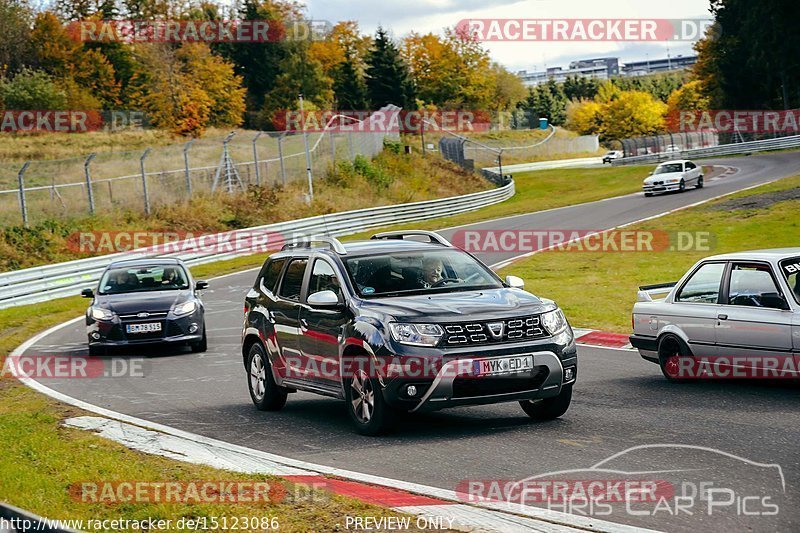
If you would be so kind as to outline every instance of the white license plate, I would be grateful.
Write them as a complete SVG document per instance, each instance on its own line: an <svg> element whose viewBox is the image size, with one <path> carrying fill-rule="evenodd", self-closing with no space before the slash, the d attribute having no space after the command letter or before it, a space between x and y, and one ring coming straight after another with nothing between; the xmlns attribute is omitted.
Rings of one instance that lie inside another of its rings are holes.
<svg viewBox="0 0 800 533"><path fill-rule="evenodd" d="M154 323L130 324L126 325L126 333L140 333L159 332L163 329L161 323L157 322Z"/></svg>
<svg viewBox="0 0 800 533"><path fill-rule="evenodd" d="M525 372L533 369L533 355L518 356L505 358L482 359L474 361L474 373L478 375L487 375Z"/></svg>

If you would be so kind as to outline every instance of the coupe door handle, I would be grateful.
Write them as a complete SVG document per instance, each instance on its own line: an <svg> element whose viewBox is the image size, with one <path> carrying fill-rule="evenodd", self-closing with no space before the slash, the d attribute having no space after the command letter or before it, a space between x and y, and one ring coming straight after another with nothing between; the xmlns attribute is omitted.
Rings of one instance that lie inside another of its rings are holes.
<svg viewBox="0 0 800 533"><path fill-rule="evenodd" d="M717 318L720 320L726 320L728 319L728 315L726 314L719 314Z"/></svg>
<svg viewBox="0 0 800 533"><path fill-rule="evenodd" d="M308 329L308 323L306 319L305 318L301 318L300 321L301 326L304 328Z"/></svg>

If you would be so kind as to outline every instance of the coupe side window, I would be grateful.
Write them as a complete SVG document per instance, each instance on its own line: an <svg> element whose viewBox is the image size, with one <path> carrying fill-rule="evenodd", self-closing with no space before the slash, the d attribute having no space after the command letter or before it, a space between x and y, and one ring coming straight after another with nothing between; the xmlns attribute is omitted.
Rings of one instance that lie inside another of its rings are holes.
<svg viewBox="0 0 800 533"><path fill-rule="evenodd" d="M772 276L769 266L756 264L734 264L731 271L728 301L729 305L783 309L787 308L786 303L779 291Z"/></svg>
<svg viewBox="0 0 800 533"><path fill-rule="evenodd" d="M696 167L697 166L690 162L687 162L685 166L686 170L690 170L696 168Z"/></svg>
<svg viewBox="0 0 800 533"><path fill-rule="evenodd" d="M684 285L677 296L676 301L700 303L717 303L720 288L725 267L725 263L710 263L702 266L696 271Z"/></svg>
<svg viewBox="0 0 800 533"><path fill-rule="evenodd" d="M306 259L294 259L289 264L284 274L279 293L281 297L291 300L299 301L300 297L303 279L308 260Z"/></svg>

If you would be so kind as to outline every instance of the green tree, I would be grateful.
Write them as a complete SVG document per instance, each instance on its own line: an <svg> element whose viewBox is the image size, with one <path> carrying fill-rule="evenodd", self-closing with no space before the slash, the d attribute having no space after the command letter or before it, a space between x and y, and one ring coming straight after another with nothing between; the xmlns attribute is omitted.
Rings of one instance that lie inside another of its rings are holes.
<svg viewBox="0 0 800 533"><path fill-rule="evenodd" d="M30 28L33 18L33 12L26 0L0 0L0 51L0 76L5 72L14 73L20 71L24 66L32 64L32 46L30 40Z"/></svg>
<svg viewBox="0 0 800 533"><path fill-rule="evenodd" d="M339 109L346 110L364 110L368 108L367 97L367 90L365 82L352 59L349 56L334 69L333 84L334 95Z"/></svg>
<svg viewBox="0 0 800 533"><path fill-rule="evenodd" d="M9 80L0 78L0 101L5 109L26 110L58 110L67 108L68 99L65 90L57 84L55 80L45 72L32 70L24 68Z"/></svg>
<svg viewBox="0 0 800 533"><path fill-rule="evenodd" d="M373 108L379 108L391 103L406 109L413 109L415 105L415 89L406 64L401 57L398 48L392 41L385 30L379 27L372 48L366 57L366 81L369 99Z"/></svg>

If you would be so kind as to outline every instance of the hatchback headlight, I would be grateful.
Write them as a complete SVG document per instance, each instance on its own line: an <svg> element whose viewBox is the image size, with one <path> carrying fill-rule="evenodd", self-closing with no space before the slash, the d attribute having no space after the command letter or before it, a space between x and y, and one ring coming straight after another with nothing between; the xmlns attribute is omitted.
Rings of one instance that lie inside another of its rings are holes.
<svg viewBox="0 0 800 533"><path fill-rule="evenodd" d="M421 324L399 323L390 323L389 326L393 339L398 342L405 344L421 346L436 346L444 333L443 329L438 324Z"/></svg>
<svg viewBox="0 0 800 533"><path fill-rule="evenodd" d="M556 309L556 310L545 313L541 315L542 324L550 335L553 336L563 331L568 326L567 321L563 313L560 309Z"/></svg>
<svg viewBox="0 0 800 533"><path fill-rule="evenodd" d="M114 315L110 310L102 308L96 307L92 307L91 314L92 318L96 320L111 320Z"/></svg>
<svg viewBox="0 0 800 533"><path fill-rule="evenodd" d="M186 302L175 307L173 311L174 315L179 316L187 315L193 313L197 309L197 305L194 299Z"/></svg>

